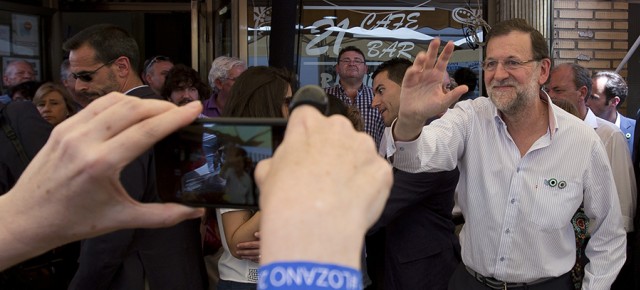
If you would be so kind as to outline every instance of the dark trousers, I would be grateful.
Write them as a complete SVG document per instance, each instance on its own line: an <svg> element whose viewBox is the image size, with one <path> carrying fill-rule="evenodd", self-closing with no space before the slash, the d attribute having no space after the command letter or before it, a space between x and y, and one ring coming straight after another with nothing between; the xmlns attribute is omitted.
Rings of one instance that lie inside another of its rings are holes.
<svg viewBox="0 0 640 290"><path fill-rule="evenodd" d="M627 233L627 257L623 266L621 270L613 284L611 288L612 290L633 289L640 289L640 285L634 285L635 281L634 280L639 273L634 272L635 262L635 255L634 251L638 251L638 249L634 249L635 245L634 242L635 232Z"/></svg>
<svg viewBox="0 0 640 290"><path fill-rule="evenodd" d="M486 286L481 283L467 271L464 264L460 262L449 283L449 290L473 290L475 289L482 290L493 289ZM574 287L572 283L570 273L566 273L560 277L532 285L528 285L520 287L510 287L507 289L546 290L570 290Z"/></svg>

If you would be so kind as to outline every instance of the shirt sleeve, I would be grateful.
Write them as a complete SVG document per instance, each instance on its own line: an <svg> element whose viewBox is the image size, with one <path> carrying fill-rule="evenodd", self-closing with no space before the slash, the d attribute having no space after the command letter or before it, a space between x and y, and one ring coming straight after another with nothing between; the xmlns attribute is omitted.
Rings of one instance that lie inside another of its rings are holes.
<svg viewBox="0 0 640 290"><path fill-rule="evenodd" d="M620 130L615 130L604 144L610 163L620 204L623 221L623 225L626 232L632 232L634 228L633 220L635 216L637 192L635 176L631 158L625 138Z"/></svg>
<svg viewBox="0 0 640 290"><path fill-rule="evenodd" d="M612 194L616 190L610 168L603 145L599 142L594 142L591 152L591 166L586 169L584 179L584 203L585 213L589 218L592 235L586 247L585 253L590 261L585 268L585 275L583 281L583 289L608 289L615 279L626 259L626 235L623 227L619 203L617 194Z"/></svg>
<svg viewBox="0 0 640 290"><path fill-rule="evenodd" d="M430 124L423 127L421 134L415 140L407 142L397 141L393 140L393 134L389 134L391 142L387 142L387 152L393 152L393 166L404 171L413 173L420 172L426 172L449 171L454 169L457 165L458 160L464 151L465 145L465 141L472 125L472 120L470 116L473 114L472 108L467 103L465 107L459 106L449 111L441 118L434 121Z"/></svg>

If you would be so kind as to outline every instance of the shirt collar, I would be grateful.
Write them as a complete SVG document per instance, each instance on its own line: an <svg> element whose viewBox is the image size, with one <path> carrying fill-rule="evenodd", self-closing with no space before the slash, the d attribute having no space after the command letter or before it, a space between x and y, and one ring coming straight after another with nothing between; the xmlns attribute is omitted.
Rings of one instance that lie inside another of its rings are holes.
<svg viewBox="0 0 640 290"><path fill-rule="evenodd" d="M597 122L597 118L593 112L588 108L587 109L587 113L585 117L584 122L589 126L594 129L598 128Z"/></svg>
<svg viewBox="0 0 640 290"><path fill-rule="evenodd" d="M146 87L148 87L148 85L141 85L130 89L123 93L124 94L126 95L131 92L139 88Z"/></svg>
<svg viewBox="0 0 640 290"><path fill-rule="evenodd" d="M616 111L616 117L615 124L619 129L620 127L621 124L619 123L621 122L620 113Z"/></svg>
<svg viewBox="0 0 640 290"><path fill-rule="evenodd" d="M549 121L549 126L548 131L552 140L555 133L558 129L558 125L556 114L555 116L553 105L550 97L544 90L540 90L540 98L547 106ZM500 116L497 109L494 104L493 108L494 112L494 118L504 124L504 122Z"/></svg>

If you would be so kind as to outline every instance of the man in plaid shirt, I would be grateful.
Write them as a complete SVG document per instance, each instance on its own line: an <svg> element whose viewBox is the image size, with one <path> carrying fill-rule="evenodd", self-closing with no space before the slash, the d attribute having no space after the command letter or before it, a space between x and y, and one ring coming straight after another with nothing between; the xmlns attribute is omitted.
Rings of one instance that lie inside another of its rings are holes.
<svg viewBox="0 0 640 290"><path fill-rule="evenodd" d="M384 124L378 111L370 106L374 97L372 88L363 84L363 78L367 71L365 57L362 51L356 47L352 46L348 46L340 50L338 57L338 61L335 67L339 79L333 87L326 88L325 91L329 94L335 95L349 106L356 107L359 111L363 119L365 132L372 136L378 148L384 129Z"/></svg>

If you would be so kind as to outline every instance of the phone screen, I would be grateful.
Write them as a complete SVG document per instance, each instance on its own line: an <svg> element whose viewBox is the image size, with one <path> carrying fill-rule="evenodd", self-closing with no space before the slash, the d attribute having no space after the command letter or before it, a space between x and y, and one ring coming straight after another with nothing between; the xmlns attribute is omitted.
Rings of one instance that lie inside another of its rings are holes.
<svg viewBox="0 0 640 290"><path fill-rule="evenodd" d="M282 119L209 118L199 119L162 140L155 146L157 183L160 198L166 202L176 202L194 206L238 208L258 208L259 190L254 181L254 171L258 162L271 156L282 140L286 126L286 120Z"/></svg>

